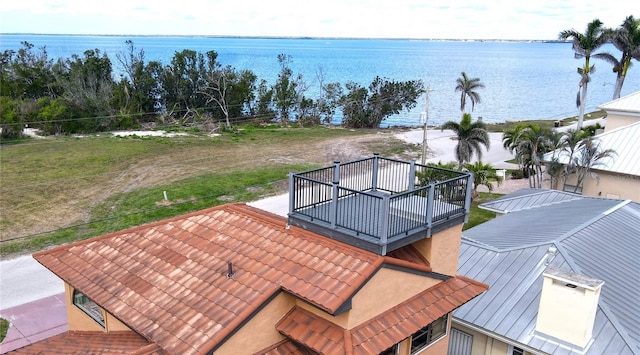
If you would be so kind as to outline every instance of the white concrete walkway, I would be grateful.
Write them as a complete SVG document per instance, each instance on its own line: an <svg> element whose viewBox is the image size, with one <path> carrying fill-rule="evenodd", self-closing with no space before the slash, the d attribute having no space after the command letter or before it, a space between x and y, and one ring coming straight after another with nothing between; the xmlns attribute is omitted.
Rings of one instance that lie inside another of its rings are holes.
<svg viewBox="0 0 640 355"><path fill-rule="evenodd" d="M3 310L51 296L64 292L64 286L62 280L39 263L29 255L0 261L0 310Z"/></svg>

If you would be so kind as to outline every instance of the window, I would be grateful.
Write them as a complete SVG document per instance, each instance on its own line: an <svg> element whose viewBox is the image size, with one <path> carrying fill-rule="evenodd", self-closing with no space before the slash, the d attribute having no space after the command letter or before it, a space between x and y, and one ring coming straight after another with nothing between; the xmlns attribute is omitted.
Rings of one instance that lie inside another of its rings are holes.
<svg viewBox="0 0 640 355"><path fill-rule="evenodd" d="M92 318L102 326L105 326L104 316L100 307L96 303L80 292L74 289L73 300L73 304L75 305Z"/></svg>
<svg viewBox="0 0 640 355"><path fill-rule="evenodd" d="M508 354L511 355L523 355L525 354L524 350L518 347L511 345Z"/></svg>
<svg viewBox="0 0 640 355"><path fill-rule="evenodd" d="M384 351L379 354L380 355L394 355L398 354L398 349L399 345L397 344L396 344L395 345Z"/></svg>
<svg viewBox="0 0 640 355"><path fill-rule="evenodd" d="M412 335L411 342L411 354L415 354L425 348L429 345L441 338L446 334L448 318L448 313Z"/></svg>

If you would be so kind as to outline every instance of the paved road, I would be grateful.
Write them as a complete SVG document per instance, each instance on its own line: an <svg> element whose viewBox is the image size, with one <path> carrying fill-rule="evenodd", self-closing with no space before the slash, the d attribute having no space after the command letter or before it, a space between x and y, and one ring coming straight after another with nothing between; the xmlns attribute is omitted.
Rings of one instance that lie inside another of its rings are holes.
<svg viewBox="0 0 640 355"><path fill-rule="evenodd" d="M0 261L0 311L44 298L64 292L64 286L62 280L60 279L33 259L31 255L27 255L7 260Z"/></svg>

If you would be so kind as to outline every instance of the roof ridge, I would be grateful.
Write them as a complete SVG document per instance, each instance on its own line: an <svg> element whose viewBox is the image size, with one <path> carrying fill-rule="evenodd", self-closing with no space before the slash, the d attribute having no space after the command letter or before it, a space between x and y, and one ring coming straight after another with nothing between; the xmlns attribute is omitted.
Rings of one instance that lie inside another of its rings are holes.
<svg viewBox="0 0 640 355"><path fill-rule="evenodd" d="M629 203L629 200L625 200L599 213L593 217L579 225L569 230L560 236L550 242L559 242L564 240L574 235L578 232L590 226L599 220L618 210ZM593 199L598 199L597 197Z"/></svg>
<svg viewBox="0 0 640 355"><path fill-rule="evenodd" d="M177 220L186 219L193 216L206 214L212 211L223 210L228 206L232 205L234 204L225 204L221 205L215 206L209 208L175 216L139 225L97 236L88 238L65 244L62 244L49 249L42 250L34 253L31 255L37 260L36 256L40 256L41 254L45 254L57 251L59 249L67 248L72 245L82 245L91 243L97 241L110 238L116 235L122 235L132 233L147 228L151 228L159 225L163 225ZM239 205L243 203L235 203Z"/></svg>
<svg viewBox="0 0 640 355"><path fill-rule="evenodd" d="M464 275L457 274L454 278L457 278L462 280L473 284L477 286L486 288L488 290L490 287L490 285L484 283L476 280Z"/></svg>
<svg viewBox="0 0 640 355"><path fill-rule="evenodd" d="M287 219L281 216L268 211L251 206L243 202L239 202L235 203L227 204L227 205L231 211L237 212L241 212L252 217L256 217L261 219L262 221L282 227L281 223L285 223L284 227L286 227Z"/></svg>
<svg viewBox="0 0 640 355"><path fill-rule="evenodd" d="M411 261L395 258L387 255L382 258L384 258L383 263L389 264L414 270L424 272L429 272L429 273L433 271L431 267L426 265L420 264Z"/></svg>

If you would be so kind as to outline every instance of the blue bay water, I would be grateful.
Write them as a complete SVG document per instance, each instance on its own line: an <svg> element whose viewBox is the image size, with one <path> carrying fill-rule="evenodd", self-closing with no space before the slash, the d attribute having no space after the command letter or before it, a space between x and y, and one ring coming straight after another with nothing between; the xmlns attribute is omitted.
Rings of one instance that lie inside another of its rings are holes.
<svg viewBox="0 0 640 355"><path fill-rule="evenodd" d="M478 90L482 99L471 114L475 118L481 117L488 123L511 120L554 119L577 115L576 100L579 78L576 69L584 60L574 59L570 43L449 41L362 39L343 39L172 37L27 35L1 35L0 50L19 49L23 40L40 47L45 46L50 58L67 58L74 54L80 55L87 49L99 49L110 57L115 71L122 71L115 54L126 51L125 40L132 40L136 48L143 49L147 60L157 60L167 65L176 51L188 49L204 53L210 50L217 51L220 63L240 69L248 69L270 84L274 84L279 71L278 54L286 54L292 57L291 68L295 74L301 73L309 88L305 95L314 98L320 85L319 76L324 83L337 82L344 84L351 81L366 86L377 76L394 80L421 80L432 89L429 102L429 124L439 124L449 120L459 120L461 113L459 107L460 93L455 92L456 80L464 70L471 78L478 77L486 88ZM591 111L612 99L615 77L610 64L593 59L596 69L589 86L586 110ZM419 126L427 103L423 95L415 109L388 118L382 126ZM640 90L640 66L630 68L622 92L622 96ZM601 48L619 58L619 53L611 44Z"/></svg>

